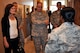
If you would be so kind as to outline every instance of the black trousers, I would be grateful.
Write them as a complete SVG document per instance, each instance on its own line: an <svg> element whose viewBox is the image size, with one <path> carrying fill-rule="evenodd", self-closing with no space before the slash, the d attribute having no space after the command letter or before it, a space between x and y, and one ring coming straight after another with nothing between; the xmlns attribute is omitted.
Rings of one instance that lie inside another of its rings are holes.
<svg viewBox="0 0 80 53"><path fill-rule="evenodd" d="M20 39L16 38L14 39L10 39L9 46L9 48L5 48L5 53L11 53L11 49L13 52L14 53L19 53L17 51L19 40Z"/></svg>

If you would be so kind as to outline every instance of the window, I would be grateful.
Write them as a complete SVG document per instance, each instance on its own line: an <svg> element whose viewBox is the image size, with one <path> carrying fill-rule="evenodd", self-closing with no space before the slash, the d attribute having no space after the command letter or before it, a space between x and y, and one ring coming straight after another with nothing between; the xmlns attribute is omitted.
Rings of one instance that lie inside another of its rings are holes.
<svg viewBox="0 0 80 53"><path fill-rule="evenodd" d="M43 10L47 10L47 0L44 0L43 5Z"/></svg>
<svg viewBox="0 0 80 53"><path fill-rule="evenodd" d="M57 10L56 4L58 3L56 2L61 2L63 4L61 5L66 5L66 4L65 0L51 0L50 3L51 1L50 5L50 9L52 12L56 10Z"/></svg>

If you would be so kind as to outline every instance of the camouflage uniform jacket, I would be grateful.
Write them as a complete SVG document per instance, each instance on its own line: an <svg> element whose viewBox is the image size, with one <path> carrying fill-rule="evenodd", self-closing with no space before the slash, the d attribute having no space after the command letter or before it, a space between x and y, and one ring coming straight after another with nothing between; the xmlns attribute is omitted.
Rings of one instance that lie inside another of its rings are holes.
<svg viewBox="0 0 80 53"><path fill-rule="evenodd" d="M45 53L62 53L69 52L74 53L78 53L79 50L80 52L80 27L74 24L73 22L72 26L70 23L66 22L64 23L59 27L54 29L52 29L54 30L50 33L48 39L49 37L48 41L47 45L46 43Z"/></svg>
<svg viewBox="0 0 80 53"><path fill-rule="evenodd" d="M46 13L46 12L41 11L43 12L38 12L36 11L31 14L32 27L32 36L48 36L47 26L44 21L47 20L49 20L49 18L47 14Z"/></svg>
<svg viewBox="0 0 80 53"><path fill-rule="evenodd" d="M56 24L57 26L57 27L61 24L60 19L60 11L54 11L51 16L50 19L50 21L53 26L54 28Z"/></svg>
<svg viewBox="0 0 80 53"><path fill-rule="evenodd" d="M24 37L22 28L20 29L19 30L20 39L19 42L19 46L24 47ZM17 17L18 21L18 27L22 27L23 26L23 22L22 17L20 14L20 12L16 12L15 16Z"/></svg>

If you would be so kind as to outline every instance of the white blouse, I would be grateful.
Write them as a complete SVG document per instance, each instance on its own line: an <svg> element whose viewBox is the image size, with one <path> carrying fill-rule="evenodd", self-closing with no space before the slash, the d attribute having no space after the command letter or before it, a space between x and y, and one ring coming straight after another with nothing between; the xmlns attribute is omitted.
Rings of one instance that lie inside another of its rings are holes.
<svg viewBox="0 0 80 53"><path fill-rule="evenodd" d="M10 39L13 39L18 37L18 34L17 23L16 19L13 20L9 19L10 27L9 31L10 35Z"/></svg>

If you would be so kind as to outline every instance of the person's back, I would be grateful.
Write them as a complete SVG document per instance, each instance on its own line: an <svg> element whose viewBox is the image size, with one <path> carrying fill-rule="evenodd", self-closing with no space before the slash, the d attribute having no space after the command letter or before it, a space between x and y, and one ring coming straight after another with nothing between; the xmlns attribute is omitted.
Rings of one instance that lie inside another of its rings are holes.
<svg viewBox="0 0 80 53"><path fill-rule="evenodd" d="M65 51L76 51L74 50L78 49L78 44L80 44L80 27L76 25L73 23L72 27L71 24L70 24L66 22L64 23L60 26L60 27L53 30L51 34L52 35L49 35L50 40L48 42L46 46L48 47L45 48L49 50L48 46L49 47L50 47L51 51L46 52L46 53L50 53L50 52L54 53L59 52L61 53ZM54 41L55 39L55 43ZM51 44L52 45L50 45L50 44ZM76 45L76 46L75 47L75 45ZM55 46L55 47L54 48L54 46Z"/></svg>
<svg viewBox="0 0 80 53"><path fill-rule="evenodd" d="M68 7L67 7L65 8L61 11L61 14L64 20L62 24L61 23L60 27L54 29L51 33L52 34L49 34L48 38L48 42L45 49L45 53L71 53L69 52L74 53L78 53L80 49L80 27L78 25L74 24L74 19L73 21L75 13L73 9L74 8Z"/></svg>

